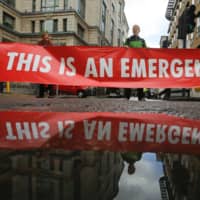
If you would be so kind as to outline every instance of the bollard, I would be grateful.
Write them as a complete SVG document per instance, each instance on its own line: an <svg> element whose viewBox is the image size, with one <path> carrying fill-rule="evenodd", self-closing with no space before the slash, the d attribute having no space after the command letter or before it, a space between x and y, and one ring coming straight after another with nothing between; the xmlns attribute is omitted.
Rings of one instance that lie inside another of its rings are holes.
<svg viewBox="0 0 200 200"><path fill-rule="evenodd" d="M10 93L10 82L6 82L6 93Z"/></svg>

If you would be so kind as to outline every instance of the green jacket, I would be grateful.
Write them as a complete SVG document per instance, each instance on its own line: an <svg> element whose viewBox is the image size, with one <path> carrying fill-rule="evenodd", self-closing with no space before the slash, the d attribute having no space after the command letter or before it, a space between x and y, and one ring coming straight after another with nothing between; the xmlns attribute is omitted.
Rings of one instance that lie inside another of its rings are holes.
<svg viewBox="0 0 200 200"><path fill-rule="evenodd" d="M125 44L126 45L132 48L146 48L147 47L146 44L145 40L142 38L141 38L138 36L137 36L134 35L126 39Z"/></svg>
<svg viewBox="0 0 200 200"><path fill-rule="evenodd" d="M141 159L142 155L142 153L138 152L125 152L121 153L123 160L130 164L135 163L137 161Z"/></svg>

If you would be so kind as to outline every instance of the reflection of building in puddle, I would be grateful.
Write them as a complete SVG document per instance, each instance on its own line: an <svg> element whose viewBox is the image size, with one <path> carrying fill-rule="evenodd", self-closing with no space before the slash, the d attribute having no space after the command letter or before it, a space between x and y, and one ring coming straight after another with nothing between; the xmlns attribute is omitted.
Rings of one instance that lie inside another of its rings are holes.
<svg viewBox="0 0 200 200"><path fill-rule="evenodd" d="M82 200L97 199L105 200L114 198L118 192L118 183L124 166L120 153L82 151L70 152L55 150L47 154L46 152L38 153L33 151L16 153L11 153L8 160L8 155L6 162L0 161L0 167L1 171L0 178L0 188L1 196L4 196L4 199L13 200L36 200L40 199L42 200L46 199L51 200L66 200L70 199L74 200L78 199Z"/></svg>
<svg viewBox="0 0 200 200"><path fill-rule="evenodd" d="M177 200L186 200L184 199L193 200L199 200L200 196L200 192L199 188L200 182L200 160L198 156L181 155L177 154L160 154L163 162L163 166L165 174L165 176L160 178L160 186L163 200L172 200L170 199Z"/></svg>

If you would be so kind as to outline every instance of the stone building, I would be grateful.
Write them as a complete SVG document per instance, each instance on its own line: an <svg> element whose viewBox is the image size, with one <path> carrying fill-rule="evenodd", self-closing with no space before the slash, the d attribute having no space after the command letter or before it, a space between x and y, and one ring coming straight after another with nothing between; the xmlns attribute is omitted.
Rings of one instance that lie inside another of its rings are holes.
<svg viewBox="0 0 200 200"><path fill-rule="evenodd" d="M199 48L200 46L200 14L199 16L200 10L200 1L198 0L169 0L165 15L168 20L169 20L168 37L170 44L169 48ZM194 5L196 6L195 13L196 17L195 20L195 24L194 31L188 34L187 34L185 39L179 39L179 34L178 27L180 24L180 18L187 6L188 5ZM193 88L195 89L191 89L190 94L192 97L200 97L200 88Z"/></svg>
<svg viewBox="0 0 200 200"><path fill-rule="evenodd" d="M200 161L199 156L182 154L162 154L163 167L165 176L161 178L166 180L165 181L165 195L167 193L168 194L168 198L172 200L198 200L200 195L199 187L200 177ZM161 192L164 188L164 187L161 187Z"/></svg>
<svg viewBox="0 0 200 200"><path fill-rule="evenodd" d="M122 45L128 32L128 26L126 17L124 11L125 1L123 0L52 0L0 0L0 37L1 41L14 42L37 43L43 31L48 31L52 38L54 44L59 45L89 45L102 46L106 45L111 46L118 46Z"/></svg>
<svg viewBox="0 0 200 200"><path fill-rule="evenodd" d="M0 190L2 199L23 200L42 200L46 199L53 200L64 200L68 199L73 200L104 200L113 199L117 194L119 189L118 187L119 181L124 165L120 153L103 152L79 151L51 150L45 151L29 151L4 153L0 152Z"/></svg>

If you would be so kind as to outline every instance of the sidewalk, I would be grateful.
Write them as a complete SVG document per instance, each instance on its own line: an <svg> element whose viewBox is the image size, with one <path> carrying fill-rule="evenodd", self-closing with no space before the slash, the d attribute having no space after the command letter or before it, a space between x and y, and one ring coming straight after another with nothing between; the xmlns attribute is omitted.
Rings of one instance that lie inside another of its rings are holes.
<svg viewBox="0 0 200 200"><path fill-rule="evenodd" d="M100 98L92 96L93 97L79 98L75 97L43 98L37 98L33 95L13 94L0 94L0 110L24 110L31 111L64 112L124 112L138 112L163 113L171 115L184 116L189 118L198 119L200 118L200 100L192 99L189 101L183 101L183 99L180 101L171 100L169 101L156 101L152 100L146 101L130 101L124 98L115 98L117 99L109 98Z"/></svg>
<svg viewBox="0 0 200 200"><path fill-rule="evenodd" d="M186 97L172 97L167 101L200 101L200 98L198 97L188 97L190 98Z"/></svg>

